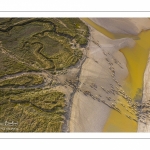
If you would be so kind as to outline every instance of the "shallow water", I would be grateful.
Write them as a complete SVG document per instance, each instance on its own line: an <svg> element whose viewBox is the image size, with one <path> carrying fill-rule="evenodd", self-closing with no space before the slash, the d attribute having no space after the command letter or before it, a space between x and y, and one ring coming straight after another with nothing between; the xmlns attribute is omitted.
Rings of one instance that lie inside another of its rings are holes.
<svg viewBox="0 0 150 150"><path fill-rule="evenodd" d="M150 30L146 31L144 31L139 34L139 40L135 40L136 42L135 46L132 48L127 48L127 47L120 50L124 55L127 61L127 67L129 71L129 74L126 80L125 87L125 88L129 95L130 94L133 99L138 89L142 89L143 85L143 82L144 72L147 64L150 47L150 40L149 42L150 34ZM133 90L130 90L131 88ZM127 90L128 88L129 90Z"/></svg>
<svg viewBox="0 0 150 150"><path fill-rule="evenodd" d="M81 20L85 21L87 23L91 26L95 28L95 29L103 34L108 37L112 39L115 39L115 35L110 32L104 28L98 25L89 19L87 18L81 18Z"/></svg>
<svg viewBox="0 0 150 150"><path fill-rule="evenodd" d="M127 63L127 66L129 73L125 81L123 86L124 90L128 95L135 100L135 97L137 93L138 89L142 89L143 87L143 82L144 72L147 64L148 56L150 48L150 41L149 43L150 37L150 30L144 31L142 31L138 36L124 35L117 35L113 34L102 27L99 26L93 22L89 19L85 18L87 19L82 19L87 23L106 36L112 39L116 39L120 37L129 37L134 39L136 43L134 47L132 48L130 48L126 47L120 50L124 55L126 59ZM117 112L113 110L112 110L108 119L104 127L103 132L136 132L137 130L137 123L134 121L129 119L124 115L120 114ZM125 113L126 113L126 110L122 110L124 109L118 103L118 108ZM122 98L121 100L127 107L127 102ZM140 100L142 97L139 95L136 99ZM137 116L133 115L134 118L137 118L135 117Z"/></svg>

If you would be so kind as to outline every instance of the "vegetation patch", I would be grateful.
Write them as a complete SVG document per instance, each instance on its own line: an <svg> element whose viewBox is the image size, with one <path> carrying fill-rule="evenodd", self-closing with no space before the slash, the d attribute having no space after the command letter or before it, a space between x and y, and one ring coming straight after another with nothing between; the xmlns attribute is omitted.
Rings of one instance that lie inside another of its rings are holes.
<svg viewBox="0 0 150 150"><path fill-rule="evenodd" d="M65 117L64 116L64 108L66 104L65 98L65 94L57 91L52 91L51 86L47 89L48 84L42 84L46 81L51 81L47 79L56 74L56 72L74 65L82 58L82 53L81 49L87 45L89 33L88 27L78 18L0 18L0 88L0 132L61 132ZM44 73L42 72L47 72L47 76L40 76L37 72Z"/></svg>
<svg viewBox="0 0 150 150"><path fill-rule="evenodd" d="M21 60L24 64L29 63L27 68L32 67L36 70L46 69L57 70L71 66L75 64L81 57L74 56L74 51L80 51L79 48L72 49L70 44L74 39L80 47L86 46L87 42L87 38L89 35L89 31L87 26L80 20L76 18L59 18L55 19L51 18L15 18L7 19L1 19L0 22L1 26L0 27L0 39L2 47L8 51L10 56L14 56L14 58ZM65 53L65 55L70 57L71 61L68 61L67 65L65 64L58 65L64 55L60 55L60 53ZM54 61L54 60L50 58L55 56L59 55L58 59Z"/></svg>
<svg viewBox="0 0 150 150"><path fill-rule="evenodd" d="M0 121L1 123L10 122L14 121L13 122L17 123L17 127L16 125L12 125L12 126L17 129L12 131L15 132L61 132L62 126L64 119L64 111L65 101L64 94L60 92L55 91L35 90L30 90L23 92L16 90L16 92L7 92L6 90L2 92L7 93L7 95L2 98L4 99L0 99L0 111L1 109L0 117ZM2 133L4 128L5 128L5 132L10 132L9 128L8 130L5 124L4 126L0 126L0 130ZM3 105L2 103L3 100Z"/></svg>
<svg viewBox="0 0 150 150"><path fill-rule="evenodd" d="M9 79L1 81L0 83L0 87L20 87L18 86L31 87L37 85L42 84L44 81L43 77L38 75L34 75L30 74L31 75L23 75L19 77Z"/></svg>

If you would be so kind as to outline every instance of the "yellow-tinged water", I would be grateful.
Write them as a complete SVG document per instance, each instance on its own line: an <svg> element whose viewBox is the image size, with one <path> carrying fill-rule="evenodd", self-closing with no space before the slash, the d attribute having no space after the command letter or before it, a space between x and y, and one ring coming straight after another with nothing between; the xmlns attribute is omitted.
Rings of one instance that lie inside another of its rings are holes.
<svg viewBox="0 0 150 150"><path fill-rule="evenodd" d="M108 119L104 127L103 132L136 132L137 130L137 123L135 121L131 120L124 115L119 113L116 111L112 110ZM121 110L119 107L118 108Z"/></svg>
<svg viewBox="0 0 150 150"><path fill-rule="evenodd" d="M95 29L108 37L112 39L115 39L115 35L110 32L104 28L98 25L89 19L87 18L82 18L81 20L85 21L87 23L91 26L95 28Z"/></svg>
<svg viewBox="0 0 150 150"><path fill-rule="evenodd" d="M126 80L126 87L129 89L133 89L131 90L127 90L128 94L130 94L133 99L136 93L138 88L142 88L143 84L143 79L144 73L147 63L150 47L150 30L147 31L144 31L139 34L139 40L135 40L136 43L134 47L132 48L127 48L127 47L120 50L124 55L126 57L127 63L127 67L129 71L129 74Z"/></svg>
<svg viewBox="0 0 150 150"><path fill-rule="evenodd" d="M138 89L142 89L143 85L143 82L144 72L147 64L148 56L150 48L150 30L146 30L148 31L142 31L138 36L139 38L133 36L127 35L123 35L122 37L124 36L129 37L135 39L136 44L135 45L133 48L129 48L127 47L120 50L124 55L126 59L127 63L127 67L129 72L128 76L125 81L124 84L124 91L133 98L135 97ZM104 127L103 132L136 132L137 130L137 124L135 121L131 120L124 115L121 114L116 111L112 110L108 119ZM105 29L99 26L94 23L89 19L82 19L86 22L100 32L106 36L112 39L116 39L114 38L118 37ZM117 106L121 111L122 112L126 113L126 110L119 104L117 104ZM122 98L121 100L124 104L126 106L128 105L126 101ZM131 117L136 118L135 114Z"/></svg>
<svg viewBox="0 0 150 150"><path fill-rule="evenodd" d="M137 39L137 36L130 35L126 34L116 34L112 33L104 28L98 25L88 18L79 18L84 21L88 24L94 28L98 31L106 36L111 39L116 39L120 38L131 37L135 39Z"/></svg>
<svg viewBox="0 0 150 150"><path fill-rule="evenodd" d="M143 81L144 73L147 63L150 47L150 40L149 42L150 36L150 30L146 31L144 31L139 34L139 40L135 40L136 43L134 47L133 48L129 48L127 47L120 50L124 55L127 61L127 66L129 73L129 74L125 81L124 88L124 89L128 95L129 95L134 99L138 89L142 89L143 85ZM106 132L136 132L137 130L137 123L132 120L130 120L125 116L120 114L113 110L112 110L110 115L104 127L103 131ZM134 118L136 117L134 116L133 116ZM126 105L127 107L127 102ZM120 107L119 110L121 107L120 105Z"/></svg>

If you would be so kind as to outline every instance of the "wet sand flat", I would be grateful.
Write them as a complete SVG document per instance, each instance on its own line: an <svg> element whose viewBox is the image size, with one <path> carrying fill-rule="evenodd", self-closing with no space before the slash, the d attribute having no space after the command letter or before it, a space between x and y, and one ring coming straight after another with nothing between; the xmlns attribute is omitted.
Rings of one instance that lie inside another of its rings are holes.
<svg viewBox="0 0 150 150"><path fill-rule="evenodd" d="M97 53L103 51L107 53L110 53L118 59L122 58L119 60L123 66L124 64L124 69L117 73L116 74L118 81L122 83L123 88L127 94L134 98L138 88L142 88L143 78L144 73L147 62L149 49L149 45L147 41L149 36L149 31L143 32L139 34L142 30L146 30L150 27L148 19L139 19L139 23L137 19L129 19L128 21L130 22L129 26L133 28L132 33L130 28L129 31L126 27L126 32L120 31L125 29L124 25L120 30L115 30L112 28L108 31L104 28L99 26L92 23L88 20L83 20L88 22L91 25L96 29L90 28L92 29L91 34L92 39L100 44L101 48L96 48L95 42L90 44L88 55L88 58L83 65L82 72L80 77L81 85L80 84L81 89L86 89L90 91L95 95L96 95L102 92L102 96L106 101L107 97L105 92L104 94L100 88L98 92L93 91L87 87L89 87L89 81L95 82L99 85L105 86L107 89L111 85L107 84L112 82L114 87L116 85L111 81L111 77L106 75L110 72L106 66L107 62L104 61L105 56L101 53ZM125 116L127 111L123 109L119 103L116 105L124 112L123 116L114 110L112 110L108 107L105 112L101 112L104 110L100 107L104 103L97 103L99 106L96 111L103 114L98 116L97 117L95 109L93 112L94 116L92 115L92 111L94 104L92 103L92 99L82 95L82 93L74 96L73 105L71 118L70 125L70 131L92 131L115 132L137 132L137 124L135 121L131 120ZM101 62L100 68L101 72L97 72L96 69L100 67L93 63L92 63L91 59L97 62ZM123 103L126 107L128 105L123 98L114 96L114 99L119 98ZM129 38L124 38L113 40L112 39L118 38L117 34L120 34L120 37L131 37ZM147 23L147 25L142 25L142 21ZM137 119L133 113L132 117ZM110 38L105 38L104 34L105 35ZM97 73L102 75L98 77ZM122 53L118 52L119 49ZM79 99L83 96L82 100ZM114 33L111 33L113 29ZM143 52L141 56L141 51ZM73 128L73 123L75 124ZM85 83L88 83L86 86ZM86 71L84 70L86 67ZM102 32L103 34L99 33ZM92 123L89 122L92 121Z"/></svg>
<svg viewBox="0 0 150 150"><path fill-rule="evenodd" d="M106 60L107 57L110 61L111 61L116 72L116 76L115 74L116 79L120 82L125 79L128 74L127 68L126 67L126 63L125 59L123 55L119 50L119 49L124 47L125 46L131 46L134 44L132 39L125 38L123 39L116 40L112 40L103 35L93 28L91 26L91 38L89 42L89 46L87 54L87 58L82 67L80 76L79 78L80 82L79 89L82 90L78 92L74 95L71 115L70 124L70 131L73 132L102 132L105 124L110 114L111 110L112 109L105 105L101 102L98 102L93 98L84 94L84 91L90 91L90 93L94 96L98 96L100 93L102 101L104 99L107 103L107 97L110 96L116 100L116 96L111 93L107 93L102 90L102 86L103 87L107 89L110 89L110 84L111 82L114 87L119 85L112 79L111 72L109 69L110 66ZM121 68L116 64L113 62L113 58L114 58L120 61L123 68ZM95 89L91 88L92 83L96 84L97 87L95 91ZM94 41L98 41L99 45L101 45L101 47L100 47L93 42Z"/></svg>
<svg viewBox="0 0 150 150"><path fill-rule="evenodd" d="M93 21L112 32L116 34L120 33L123 34L125 33L129 35L132 34L136 35L136 38L135 38L131 36L128 36L133 38L134 39L136 43L134 47L126 47L120 50L124 55L126 59L127 63L127 66L129 73L125 81L124 82L123 87L128 95L130 95L133 99L137 100L137 96L136 95L138 91L138 90L143 88L143 83L144 73L147 63L150 45L149 43L150 31L143 31L141 30L146 30L150 28L150 20L146 18L140 18L136 19L132 18L130 19L109 19L111 20L105 19L92 19L92 21ZM129 129L128 131L130 132L135 131L136 133L137 129L137 123L131 123L131 121L127 118L123 116L122 117L113 110L112 110L111 114L105 125L104 130L105 131L107 132L112 131L120 131L124 132L128 130L125 129ZM120 26L120 23L121 24L125 24L128 23L128 25L126 26ZM143 124L144 123L138 122L138 126L142 126L139 124ZM115 117L120 118L115 121L114 122ZM121 129L119 124L123 125L122 126L122 129ZM145 93L143 93L143 98L145 95ZM108 21L110 21L110 22L107 26ZM110 24L113 23L111 27ZM116 27L119 25L120 27ZM145 88L144 86L144 90L145 92ZM130 27L130 28L127 27L131 26Z"/></svg>

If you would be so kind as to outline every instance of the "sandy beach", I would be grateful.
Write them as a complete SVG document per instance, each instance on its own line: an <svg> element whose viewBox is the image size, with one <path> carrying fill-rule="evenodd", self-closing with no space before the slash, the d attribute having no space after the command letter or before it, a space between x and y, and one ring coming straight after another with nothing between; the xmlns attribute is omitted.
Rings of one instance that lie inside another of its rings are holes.
<svg viewBox="0 0 150 150"><path fill-rule="evenodd" d="M105 124L110 114L111 108L112 102L109 102L109 97L115 101L116 95L111 92L111 85L114 89L117 87L121 86L122 81L125 79L128 74L128 71L126 67L126 61L123 54L118 50L126 46L130 47L134 46L134 42L132 39L126 38L115 40L110 39L96 30L90 26L90 33L89 46L87 49L87 57L81 69L81 73L79 79L80 83L78 88L81 89L75 93L73 100L70 123L70 132L102 132ZM119 66L115 61L115 60L121 63ZM85 94L86 92L90 92L91 95ZM106 104L100 101L98 101L99 99L107 103ZM112 70L109 68L113 68L115 75L114 75ZM95 88L93 87L95 84Z"/></svg>
<svg viewBox="0 0 150 150"><path fill-rule="evenodd" d="M91 20L100 26L103 27L109 31L113 33L122 34L130 34L135 35L139 34L142 30L145 30L150 29L150 20L147 18L90 18Z"/></svg>
<svg viewBox="0 0 150 150"><path fill-rule="evenodd" d="M80 83L78 86L79 91L74 94L71 114L70 125L70 132L104 132L104 126L106 131L109 131L109 125L111 121L113 126L114 124L114 129L110 129L110 131L119 131L118 127L121 127L120 131L135 131L137 126L135 120L136 120L135 115L132 116L129 112L130 112L130 108L126 102L120 105L125 105L125 109L120 109L121 115L116 114L116 110L112 112L112 106L117 103L118 103L116 99L121 98L116 94L111 91L120 89L124 90L122 86L125 80L130 72L128 72L127 64L125 56L118 50L125 48L128 50L132 50L136 52L138 40L141 38L147 39L148 34L146 33L144 38L142 34L139 34L144 30L150 29L150 20L147 18L90 18L95 23L101 26L100 29L102 33L99 31L98 27L94 28L88 24L90 30L90 34L89 45L87 49L87 54L86 59L82 66L81 71L79 78ZM144 86L142 104L149 99L149 92L146 90L149 90L149 77L148 79L149 69L150 65L148 65L144 75ZM147 123L146 125L139 121L138 122L138 132L149 132L149 128L148 125L150 122L146 121ZM118 126L115 122L113 125L114 116L119 117L120 122L117 122L120 124L124 122L125 127ZM147 49L149 45L144 45L144 43L141 43L145 51L145 56L142 57L146 59ZM117 35L121 35L120 39L116 39ZM129 128L131 127L131 129L126 129L127 128L126 123L128 123ZM138 54L140 51L140 45L139 45ZM128 119L130 116L130 114L132 119ZM113 117L110 121L110 116ZM134 57L138 58L138 55Z"/></svg>
<svg viewBox="0 0 150 150"><path fill-rule="evenodd" d="M143 94L142 101L143 105L145 102L145 104L149 102L150 98L150 55L149 53L149 57L146 69L144 75L144 81ZM144 116L146 116L144 120L146 123L147 124L145 124L139 120L138 123L138 128L137 132L150 132L150 125L149 114L145 115L144 110L143 108L141 111L142 112L141 114L141 118ZM149 108L148 106L147 110L150 111L148 110Z"/></svg>

